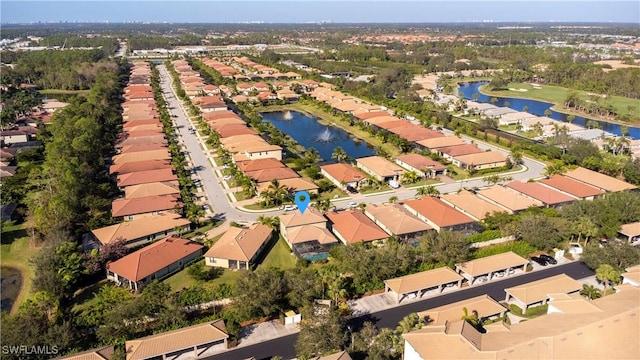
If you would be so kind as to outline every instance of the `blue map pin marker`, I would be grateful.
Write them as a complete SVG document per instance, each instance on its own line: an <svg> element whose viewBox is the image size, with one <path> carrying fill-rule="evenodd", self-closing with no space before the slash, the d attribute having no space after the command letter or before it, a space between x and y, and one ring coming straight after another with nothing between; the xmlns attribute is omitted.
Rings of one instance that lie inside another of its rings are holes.
<svg viewBox="0 0 640 360"><path fill-rule="evenodd" d="M303 215L310 202L310 198L309 194L305 191L300 191L295 194L295 202L298 207L299 210Z"/></svg>

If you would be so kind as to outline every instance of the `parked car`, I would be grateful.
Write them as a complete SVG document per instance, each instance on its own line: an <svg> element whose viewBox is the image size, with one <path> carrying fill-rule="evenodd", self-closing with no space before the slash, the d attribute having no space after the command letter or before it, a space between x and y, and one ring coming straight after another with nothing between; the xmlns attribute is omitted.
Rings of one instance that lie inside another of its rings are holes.
<svg viewBox="0 0 640 360"><path fill-rule="evenodd" d="M353 194L357 194L359 192L356 189L351 186L347 186L346 189L349 193Z"/></svg>
<svg viewBox="0 0 640 360"><path fill-rule="evenodd" d="M285 205L283 208L284 211L292 211L297 209L297 206L293 205Z"/></svg>
<svg viewBox="0 0 640 360"><path fill-rule="evenodd" d="M349 202L347 205L348 207L353 208L357 207L359 205L355 202Z"/></svg>
<svg viewBox="0 0 640 360"><path fill-rule="evenodd" d="M495 275L495 276L500 277L504 277L505 275L505 271L498 271L500 272L496 272Z"/></svg>
<svg viewBox="0 0 640 360"><path fill-rule="evenodd" d="M529 259L532 261L533 261L542 266L547 266L547 261L542 258L535 256L534 256Z"/></svg>
<svg viewBox="0 0 640 360"><path fill-rule="evenodd" d="M546 254L541 254L543 255L538 256L550 264L554 265L557 264L557 260L554 258Z"/></svg>

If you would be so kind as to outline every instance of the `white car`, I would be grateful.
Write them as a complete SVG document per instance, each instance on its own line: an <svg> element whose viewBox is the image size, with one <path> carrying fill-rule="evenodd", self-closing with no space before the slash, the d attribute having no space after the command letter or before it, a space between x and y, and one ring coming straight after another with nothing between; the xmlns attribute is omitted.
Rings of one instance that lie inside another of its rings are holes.
<svg viewBox="0 0 640 360"><path fill-rule="evenodd" d="M283 209L285 210L283 211L292 211L297 209L297 206L293 205L285 205Z"/></svg>
<svg viewBox="0 0 640 360"><path fill-rule="evenodd" d="M353 208L357 207L359 205L355 202L349 202L347 205L348 207Z"/></svg>
<svg viewBox="0 0 640 360"><path fill-rule="evenodd" d="M229 175L227 175L223 177L223 180L227 181L233 178L233 176Z"/></svg>

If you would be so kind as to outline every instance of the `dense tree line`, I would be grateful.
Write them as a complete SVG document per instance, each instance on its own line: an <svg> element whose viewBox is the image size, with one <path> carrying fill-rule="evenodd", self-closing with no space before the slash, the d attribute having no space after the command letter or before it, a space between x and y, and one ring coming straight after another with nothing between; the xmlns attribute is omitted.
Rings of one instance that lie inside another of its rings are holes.
<svg viewBox="0 0 640 360"><path fill-rule="evenodd" d="M101 48L92 50L52 50L17 52L2 52L3 62L14 64L13 68L3 68L3 75L1 81L3 85L18 84L23 83L34 84L46 89L73 90L83 90L90 89L101 73L116 71L114 63L107 61L107 56Z"/></svg>
<svg viewBox="0 0 640 360"><path fill-rule="evenodd" d="M33 46L57 46L67 48L78 48L82 47L86 48L90 47L99 48L103 53L105 58L114 54L119 45L117 39L113 37L97 36L91 37L79 35L63 34L55 34L53 35L46 36L36 44Z"/></svg>

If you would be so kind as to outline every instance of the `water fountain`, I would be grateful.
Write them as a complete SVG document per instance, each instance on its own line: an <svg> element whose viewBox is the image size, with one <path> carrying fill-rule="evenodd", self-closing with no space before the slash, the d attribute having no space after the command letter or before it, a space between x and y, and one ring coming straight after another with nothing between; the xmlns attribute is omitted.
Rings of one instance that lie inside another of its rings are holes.
<svg viewBox="0 0 640 360"><path fill-rule="evenodd" d="M327 143L328 142L330 141L333 135L329 129L330 128L325 128L325 129L317 138L318 141Z"/></svg>
<svg viewBox="0 0 640 360"><path fill-rule="evenodd" d="M292 111L285 111L283 114L283 119L286 120L291 120L293 116L291 112Z"/></svg>

